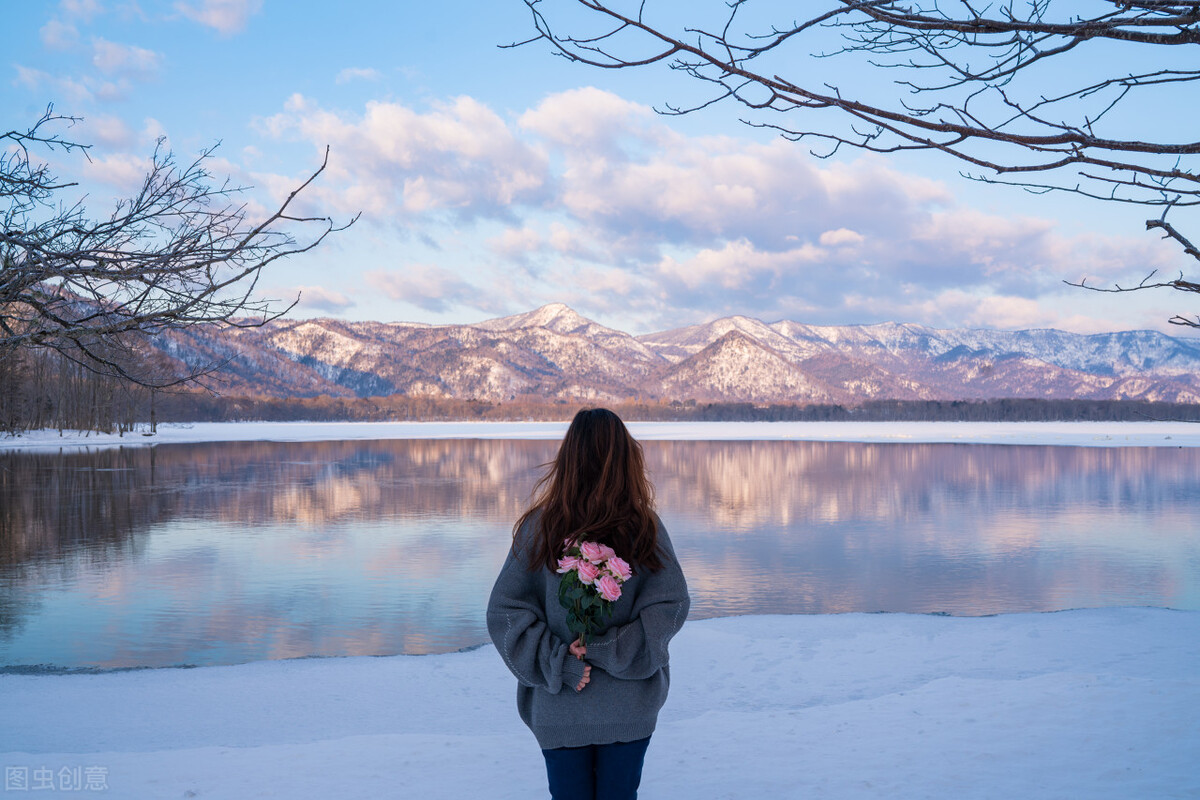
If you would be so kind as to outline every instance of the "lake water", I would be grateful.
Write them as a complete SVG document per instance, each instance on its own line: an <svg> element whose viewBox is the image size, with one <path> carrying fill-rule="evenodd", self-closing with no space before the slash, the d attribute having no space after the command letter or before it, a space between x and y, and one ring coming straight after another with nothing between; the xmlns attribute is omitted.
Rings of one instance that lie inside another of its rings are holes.
<svg viewBox="0 0 1200 800"><path fill-rule="evenodd" d="M285 443L182 444L70 454L0 453L0 668L70 668L227 664L288 657L446 652L487 641L482 610L537 472L558 446L553 441L423 440ZM1200 609L1200 448L1091 448L981 445L646 441L644 446L664 519L690 582L694 618L741 614L882 611L970 615L1128 605Z"/></svg>

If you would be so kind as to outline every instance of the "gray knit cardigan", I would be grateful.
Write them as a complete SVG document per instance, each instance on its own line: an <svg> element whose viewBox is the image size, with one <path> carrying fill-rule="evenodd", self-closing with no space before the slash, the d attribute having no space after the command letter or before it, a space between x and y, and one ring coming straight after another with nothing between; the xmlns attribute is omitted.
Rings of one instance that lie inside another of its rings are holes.
<svg viewBox="0 0 1200 800"><path fill-rule="evenodd" d="M586 663L592 666L589 682L580 693L574 690L583 676L584 663L568 653L569 644L577 638L566 626L566 613L556 598L561 575L543 567L531 572L523 558L529 550L530 523L520 530L492 591L486 615L490 637L518 682L517 703L520 716L544 749L634 741L652 735L669 687L668 643L685 622L690 604L686 583L665 529L659 521L658 532L662 569L655 574L642 567L623 585L622 596L614 603L607 629L588 638Z"/></svg>

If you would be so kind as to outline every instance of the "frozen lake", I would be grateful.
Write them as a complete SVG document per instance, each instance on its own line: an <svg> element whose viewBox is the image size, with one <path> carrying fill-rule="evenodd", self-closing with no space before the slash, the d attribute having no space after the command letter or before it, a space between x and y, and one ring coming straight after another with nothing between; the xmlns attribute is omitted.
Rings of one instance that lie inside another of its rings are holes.
<svg viewBox="0 0 1200 800"><path fill-rule="evenodd" d="M227 664L303 656L446 652L486 641L482 608L538 469L553 453L557 442L547 438L185 443L79 452L0 452L0 666L103 667ZM747 614L894 611L972 615L1120 605L1200 609L1200 448L1100 447L805 441L644 441L648 463L658 488L659 506L690 580L694 618Z"/></svg>

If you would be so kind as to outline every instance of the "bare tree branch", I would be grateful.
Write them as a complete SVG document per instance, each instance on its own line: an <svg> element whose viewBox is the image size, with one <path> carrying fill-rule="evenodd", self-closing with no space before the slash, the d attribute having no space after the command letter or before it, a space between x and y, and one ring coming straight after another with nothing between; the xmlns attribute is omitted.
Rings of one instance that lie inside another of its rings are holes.
<svg viewBox="0 0 1200 800"><path fill-rule="evenodd" d="M544 41L560 57L606 70L662 64L712 87L711 97L688 106L666 105L662 113L685 114L732 99L751 111L747 124L776 130L791 140L824 143L813 154L828 158L844 146L880 153L926 150L938 151L980 170L965 176L990 183L1015 184L1037 191L1061 191L1115 203L1164 207L1164 215L1147 223L1200 261L1200 252L1166 220L1166 212L1200 203L1200 174L1195 170L1200 141L1172 139L1162 119L1131 111L1135 103L1149 103L1162 112L1193 113L1200 72L1192 67L1200 40L1200 3L1117 0L1004 0L981 7L972 0L816 0L802 5L804 18L764 29L744 20L751 0L731 0L724 24L707 31L686 20L664 20L647 12L648 3L617 0L526 0L536 35L514 46ZM898 92L880 92L878 85L843 87L812 78L800 59L807 56L865 60L876 69L896 71ZM1190 291L1182 279L1144 283L1121 291L1166 287ZM599 23L598 33L574 35L570 29ZM1110 64L1109 74L1095 74L1095 63ZM841 43L830 52L825 46L831 34ZM1178 315L1171 323L1194 324Z"/></svg>
<svg viewBox="0 0 1200 800"><path fill-rule="evenodd" d="M215 148L206 149L192 162L181 166L159 140L141 188L130 198L120 201L107 219L90 219L82 205L58 206L58 192L75 184L61 182L30 155L33 147L86 152L84 146L64 138L56 127L75 119L54 114L52 107L28 130L0 135L0 195L10 202L0 213L0 358L22 348L49 348L90 369L147 386L163 387L196 380L214 371L219 364L193 366L183 375L158 374L135 356L142 341L163 331L199 324L245 327L260 326L287 313L296 301L277 309L274 301L257 299L256 292L262 270L279 259L305 253L358 219L337 226L330 218L298 215L292 211L297 197L324 171L328 162L328 147L321 165L272 212L259 222L250 222L246 205L236 200L246 187L214 183L206 165ZM306 230L305 238L297 241L292 230Z"/></svg>

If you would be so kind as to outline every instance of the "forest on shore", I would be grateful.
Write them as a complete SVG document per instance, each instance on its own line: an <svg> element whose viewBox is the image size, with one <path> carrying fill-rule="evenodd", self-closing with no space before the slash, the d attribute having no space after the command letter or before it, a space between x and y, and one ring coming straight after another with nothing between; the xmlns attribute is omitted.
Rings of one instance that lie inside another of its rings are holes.
<svg viewBox="0 0 1200 800"><path fill-rule="evenodd" d="M389 421L517 420L546 421L568 420L580 406L605 405L629 421L1122 421L1173 420L1200 422L1200 405L1123 400L1098 400L1011 398L980 400L874 400L855 405L672 401L668 402L575 401L526 398L501 403L398 395L384 397L350 398L322 396L309 398L208 397L192 395L164 397L160 402L159 420L184 421Z"/></svg>
<svg viewBox="0 0 1200 800"><path fill-rule="evenodd" d="M960 400L871 400L853 404L772 403L555 399L529 395L502 402L422 396L396 395L373 397L287 397L226 395L192 386L158 390L96 373L55 353L36 358L0 360L0 432L8 434L37 429L80 430L120 433L160 422L249 421L346 421L567 420L583 405L606 405L629 421L1144 421L1149 420L1200 421L1200 405L1130 400L1011 398Z"/></svg>

